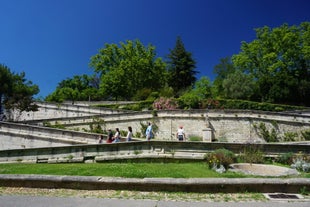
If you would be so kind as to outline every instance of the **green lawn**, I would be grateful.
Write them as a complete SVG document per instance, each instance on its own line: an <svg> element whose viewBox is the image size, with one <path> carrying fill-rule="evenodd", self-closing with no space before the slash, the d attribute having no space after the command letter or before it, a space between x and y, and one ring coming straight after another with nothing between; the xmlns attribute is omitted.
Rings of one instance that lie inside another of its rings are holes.
<svg viewBox="0 0 310 207"><path fill-rule="evenodd" d="M219 177L228 178L233 178L254 177L232 172L228 172L221 174L209 169L205 163L106 163L78 164L23 164L19 163L17 164L0 164L0 174L32 174L55 175L63 175L86 176L96 176L119 177L135 178L158 177L187 178L215 178ZM304 173L299 177L310 177L310 173Z"/></svg>
<svg viewBox="0 0 310 207"><path fill-rule="evenodd" d="M189 178L196 177L194 178L215 177L245 177L244 175L228 172L223 174L219 174L214 171L208 169L208 166L204 163L98 163L94 164L0 164L0 174L34 174L57 175L65 175L88 176L102 176L125 177L134 178L157 177Z"/></svg>

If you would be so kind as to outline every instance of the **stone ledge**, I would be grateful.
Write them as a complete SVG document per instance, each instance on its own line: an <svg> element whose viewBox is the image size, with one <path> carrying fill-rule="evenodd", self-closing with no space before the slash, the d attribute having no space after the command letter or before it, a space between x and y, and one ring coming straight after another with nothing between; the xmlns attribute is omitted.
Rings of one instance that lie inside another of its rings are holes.
<svg viewBox="0 0 310 207"><path fill-rule="evenodd" d="M42 188L61 188L72 189L95 190L125 190L148 191L159 191L182 192L216 193L222 192L223 193L251 192L270 193L274 192L291 193L299 193L302 188L310 189L310 179L304 178L279 179L277 178L191 178L187 179L181 178L146 178L142 179L134 178L105 177L93 176L61 176L39 175L14 175L0 174L0 186L5 187L19 187Z"/></svg>

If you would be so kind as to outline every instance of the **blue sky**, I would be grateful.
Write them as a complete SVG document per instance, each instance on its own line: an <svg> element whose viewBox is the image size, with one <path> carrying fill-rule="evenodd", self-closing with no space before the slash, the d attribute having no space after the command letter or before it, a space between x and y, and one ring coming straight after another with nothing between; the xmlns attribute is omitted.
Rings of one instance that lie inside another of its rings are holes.
<svg viewBox="0 0 310 207"><path fill-rule="evenodd" d="M95 55L105 44L117 43L138 39L145 45L151 44L156 47L157 56L164 57L174 48L177 36L181 36L187 51L191 52L197 63L198 78L206 76L213 80L214 76L213 69L220 59L235 54L239 53L241 41L249 42L255 39L254 29L265 26L277 27L285 23L298 26L301 22L310 21L310 0L0 0L0 63L7 66L14 72L18 73L24 71L27 79L40 87L39 97L44 97L54 91L59 82L75 75L93 74L93 70L88 67L91 56Z"/></svg>

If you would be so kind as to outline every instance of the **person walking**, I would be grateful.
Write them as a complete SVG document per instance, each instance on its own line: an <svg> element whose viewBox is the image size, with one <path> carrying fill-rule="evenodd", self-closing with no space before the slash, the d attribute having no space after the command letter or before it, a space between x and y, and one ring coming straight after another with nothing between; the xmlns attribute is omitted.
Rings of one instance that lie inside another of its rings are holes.
<svg viewBox="0 0 310 207"><path fill-rule="evenodd" d="M112 143L113 141L113 134L111 129L108 129L108 133L106 143Z"/></svg>
<svg viewBox="0 0 310 207"><path fill-rule="evenodd" d="M127 143L128 142L132 140L132 134L133 136L132 131L132 127L130 126L129 125L128 130L126 138Z"/></svg>
<svg viewBox="0 0 310 207"><path fill-rule="evenodd" d="M146 136L146 140L149 141L150 141L153 136L152 127L152 125L149 121L148 126L145 133Z"/></svg>
<svg viewBox="0 0 310 207"><path fill-rule="evenodd" d="M103 141L103 135L100 135L98 141L100 145Z"/></svg>
<svg viewBox="0 0 310 207"><path fill-rule="evenodd" d="M116 130L115 134L113 138L113 142L111 143L115 143L120 142L120 133L119 128L116 128Z"/></svg>
<svg viewBox="0 0 310 207"><path fill-rule="evenodd" d="M177 131L177 139L180 141L185 141L185 137L186 139L184 130L183 126L180 126Z"/></svg>

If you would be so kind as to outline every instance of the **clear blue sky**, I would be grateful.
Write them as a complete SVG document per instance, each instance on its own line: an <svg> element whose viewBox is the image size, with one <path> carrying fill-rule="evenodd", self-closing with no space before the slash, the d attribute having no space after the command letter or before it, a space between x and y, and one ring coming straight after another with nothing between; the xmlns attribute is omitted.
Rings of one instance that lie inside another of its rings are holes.
<svg viewBox="0 0 310 207"><path fill-rule="evenodd" d="M88 67L90 57L96 54L105 44L118 43L138 39L145 45L150 43L156 47L158 57L165 57L174 46L178 35L182 38L187 51L191 52L197 63L197 70L201 73L196 77L206 76L213 80L214 76L213 69L220 59L235 54L239 53L241 40L249 42L256 38L254 29L262 26L277 27L285 23L298 26L301 22L310 21L310 0L0 0L0 63L9 67L12 71L18 73L24 70L27 79L40 87L39 97L44 97L54 91L59 82L75 75L93 74L93 70Z"/></svg>

